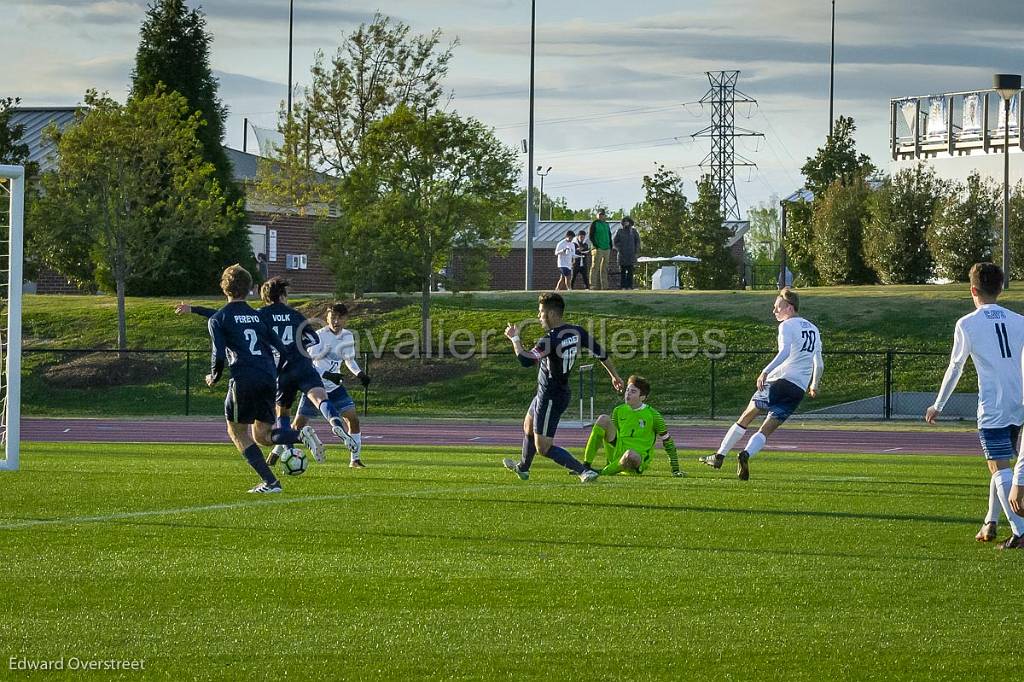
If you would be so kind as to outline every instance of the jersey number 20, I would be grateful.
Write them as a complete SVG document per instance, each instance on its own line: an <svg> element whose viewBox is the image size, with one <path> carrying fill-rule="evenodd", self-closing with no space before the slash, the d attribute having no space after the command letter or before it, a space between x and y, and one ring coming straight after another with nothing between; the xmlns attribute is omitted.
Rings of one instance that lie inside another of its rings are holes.
<svg viewBox="0 0 1024 682"><path fill-rule="evenodd" d="M801 336L803 340L801 351L814 352L816 345L816 333L812 330L806 330L801 332Z"/></svg>

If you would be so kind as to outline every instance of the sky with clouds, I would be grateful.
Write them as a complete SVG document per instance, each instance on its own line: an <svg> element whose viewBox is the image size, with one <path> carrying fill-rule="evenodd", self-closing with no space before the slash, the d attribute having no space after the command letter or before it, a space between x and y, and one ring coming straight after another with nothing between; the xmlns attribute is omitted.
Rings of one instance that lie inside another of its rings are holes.
<svg viewBox="0 0 1024 682"><path fill-rule="evenodd" d="M736 182L741 209L800 186L799 166L824 140L828 125L829 0L560 0L537 0L536 162L553 168L544 187L549 194L566 196L571 206L629 207L642 198L641 178L660 162L681 172L691 196L710 142L689 137L709 123L711 109L695 104L709 87L705 71L740 69L739 88L759 104L737 106L737 125L766 134L764 140L738 139L737 152L757 163L757 170L737 168ZM990 87L993 72L1024 72L1022 0L837 0L836 112L856 118L858 145L880 166L887 167L889 98ZM329 0L295 0L294 81L303 86L317 50L333 54L343 35L379 11L409 24L418 33L440 28L446 41L459 38L448 82L454 109L492 125L503 140L516 147L527 134L529 73L530 3L526 0L378 0L378 4ZM127 88L146 0L0 0L0 15L4 15L7 64L0 81L0 96L20 96L24 105L73 105L89 87L123 97ZM270 128L287 90L288 0L208 0L202 3L213 38L212 61L229 114L227 144L241 148L244 117Z"/></svg>

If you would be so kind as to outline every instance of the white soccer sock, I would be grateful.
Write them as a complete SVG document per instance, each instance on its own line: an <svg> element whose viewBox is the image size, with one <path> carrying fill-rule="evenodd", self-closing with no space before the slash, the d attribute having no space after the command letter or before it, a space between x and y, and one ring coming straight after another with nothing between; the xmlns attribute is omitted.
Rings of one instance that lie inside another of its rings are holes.
<svg viewBox="0 0 1024 682"><path fill-rule="evenodd" d="M724 456L736 445L746 432L746 428L734 423L730 428L722 441L717 453Z"/></svg>
<svg viewBox="0 0 1024 682"><path fill-rule="evenodd" d="M278 444L273 447L271 451L273 454L277 454L279 456L283 456L287 451L287 446L282 444Z"/></svg>
<svg viewBox="0 0 1024 682"><path fill-rule="evenodd" d="M745 448L744 448L750 457L754 457L763 447L766 441L764 434L758 431L749 439Z"/></svg>
<svg viewBox="0 0 1024 682"><path fill-rule="evenodd" d="M997 490L996 481L995 476L991 476L990 481L989 501L988 512L983 523L998 523L1000 516L1001 507Z"/></svg>
<svg viewBox="0 0 1024 682"><path fill-rule="evenodd" d="M1012 531L1015 536L1019 536L1024 535L1024 519L1012 511L1009 502L1009 493L1012 485L1013 471L1007 468L998 470L992 477L995 482L999 500L1003 508L1004 513L1009 521Z"/></svg>
<svg viewBox="0 0 1024 682"><path fill-rule="evenodd" d="M352 433L351 436L356 444L356 448L354 452L352 452L351 459L353 460L357 460L360 458L361 448L361 433Z"/></svg>

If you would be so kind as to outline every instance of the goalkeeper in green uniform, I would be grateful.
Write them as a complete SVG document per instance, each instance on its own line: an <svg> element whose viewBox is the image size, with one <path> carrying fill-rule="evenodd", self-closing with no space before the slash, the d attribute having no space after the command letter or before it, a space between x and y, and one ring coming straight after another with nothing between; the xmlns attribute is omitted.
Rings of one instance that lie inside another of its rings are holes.
<svg viewBox="0 0 1024 682"><path fill-rule="evenodd" d="M645 403L651 389L650 384L645 378L635 375L629 377L625 391L625 403L615 408L610 416L600 415L593 428L585 450L584 465L591 469L599 447L603 444L608 464L599 472L602 476L626 473L641 474L649 467L657 439L660 438L671 465L672 475L678 477L686 476L680 471L675 444L667 430L664 420L660 413Z"/></svg>

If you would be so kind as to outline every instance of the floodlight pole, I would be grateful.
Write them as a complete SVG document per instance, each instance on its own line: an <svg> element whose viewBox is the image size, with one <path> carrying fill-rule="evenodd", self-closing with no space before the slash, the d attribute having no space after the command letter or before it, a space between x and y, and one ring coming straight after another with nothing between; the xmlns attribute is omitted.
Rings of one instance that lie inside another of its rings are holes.
<svg viewBox="0 0 1024 682"><path fill-rule="evenodd" d="M835 56L835 0L832 0L831 37L830 64L830 78L829 101L829 137L833 136L834 116L834 78Z"/></svg>
<svg viewBox="0 0 1024 682"><path fill-rule="evenodd" d="M529 114L527 199L527 214L525 260L525 289L528 291L532 289L534 260L533 247L537 216L534 210L533 195L534 151L534 104L535 82L535 41L536 19L536 0L531 1L530 76Z"/></svg>
<svg viewBox="0 0 1024 682"><path fill-rule="evenodd" d="M1009 201L1009 138L1010 116L1010 103L1013 97L1021 93L1022 78L1020 74L995 74L993 80L995 89L1003 99L1004 105L1004 144L1003 148L1004 158L1003 199L1002 234L1002 263L1004 279L1004 288L1009 288L1010 280L1010 263ZM1018 128L1018 137L1024 133Z"/></svg>
<svg viewBox="0 0 1024 682"><path fill-rule="evenodd" d="M544 182L546 177L552 169L550 165L546 170L542 170L544 166L537 166L537 174L541 177L540 192L540 198L538 212L538 220L542 221L543 219Z"/></svg>
<svg viewBox="0 0 1024 682"><path fill-rule="evenodd" d="M293 18L294 0L289 0L289 30L288 53L288 83L287 106L287 112L290 119L292 109L292 77L293 55Z"/></svg>

